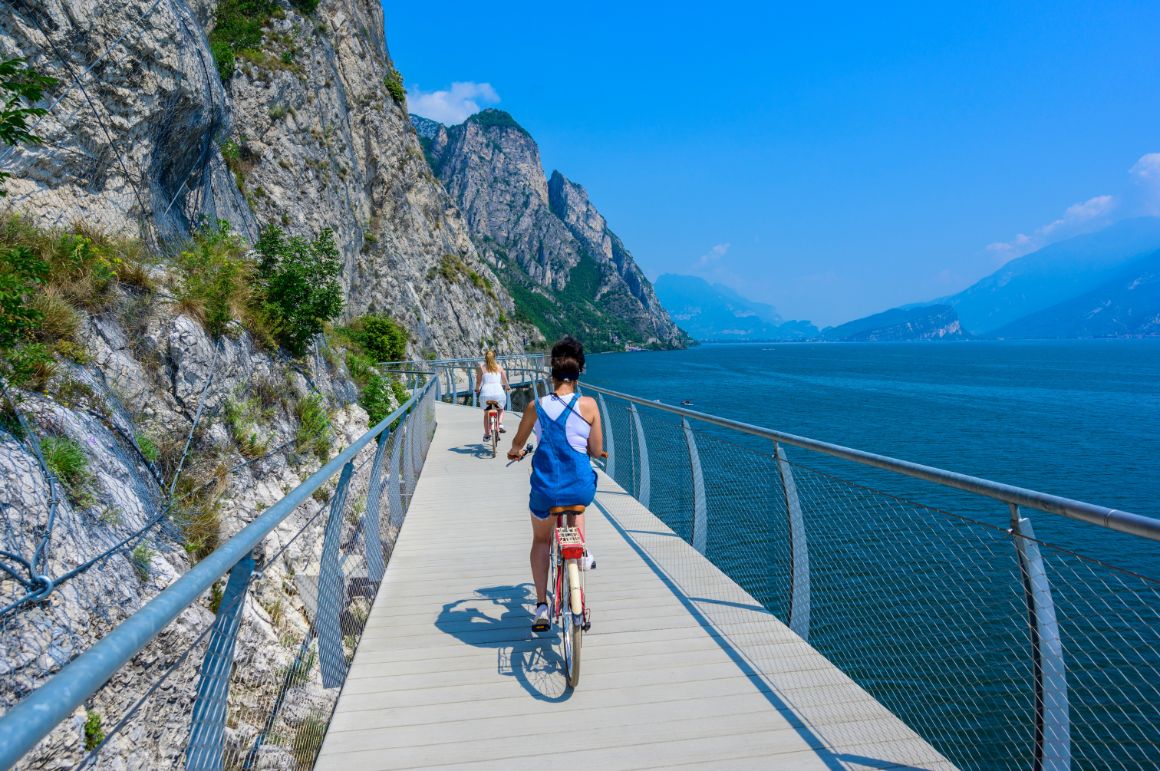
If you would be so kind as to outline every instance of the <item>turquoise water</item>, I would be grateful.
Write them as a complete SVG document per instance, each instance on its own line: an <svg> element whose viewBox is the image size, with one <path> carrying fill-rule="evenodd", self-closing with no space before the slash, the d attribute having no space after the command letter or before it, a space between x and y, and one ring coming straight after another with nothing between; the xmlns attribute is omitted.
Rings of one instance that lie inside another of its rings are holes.
<svg viewBox="0 0 1160 771"><path fill-rule="evenodd" d="M1160 340L1027 343L898 344L809 344L705 346L685 351L592 356L585 379L605 387L673 404L692 399L694 409L813 438L1152 516L1160 513ZM808 533L812 589L810 642L958 763L969 768L1026 767L1034 737L1034 694L1025 606L1005 505L789 448ZM1073 767L1155 766L1160 743L1154 707L1160 695L1160 606L1158 545L1047 514L1027 511L1045 542L1044 556L1064 640L1071 703ZM783 620L788 616L789 559L783 494L768 442L705 428L696 429L709 509L708 556ZM692 539L690 474L682 431L671 415L642 409L652 477L652 508L681 536ZM624 404L609 399L610 421L618 446L617 480L634 493L640 485L636 439ZM1112 570L1088 557L1106 560L1122 570Z"/></svg>

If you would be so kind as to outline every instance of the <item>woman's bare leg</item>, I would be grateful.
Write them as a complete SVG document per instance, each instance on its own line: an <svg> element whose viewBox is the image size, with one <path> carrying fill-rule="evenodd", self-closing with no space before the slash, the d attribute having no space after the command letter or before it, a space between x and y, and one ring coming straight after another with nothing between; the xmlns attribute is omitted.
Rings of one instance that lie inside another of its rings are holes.
<svg viewBox="0 0 1160 771"><path fill-rule="evenodd" d="M533 533L533 539L530 552L530 562L533 580L536 592L537 604L546 603L546 592L549 567L550 541L552 536L555 517L550 516L542 520L530 514Z"/></svg>

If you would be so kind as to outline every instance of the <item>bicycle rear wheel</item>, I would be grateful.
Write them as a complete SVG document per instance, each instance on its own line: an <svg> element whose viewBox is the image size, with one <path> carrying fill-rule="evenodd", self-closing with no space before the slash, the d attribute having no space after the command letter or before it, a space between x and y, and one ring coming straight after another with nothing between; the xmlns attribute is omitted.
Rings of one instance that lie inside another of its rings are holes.
<svg viewBox="0 0 1160 771"><path fill-rule="evenodd" d="M489 425L491 441L491 452L492 458L497 457L498 437L498 427L496 413L492 412L489 415Z"/></svg>

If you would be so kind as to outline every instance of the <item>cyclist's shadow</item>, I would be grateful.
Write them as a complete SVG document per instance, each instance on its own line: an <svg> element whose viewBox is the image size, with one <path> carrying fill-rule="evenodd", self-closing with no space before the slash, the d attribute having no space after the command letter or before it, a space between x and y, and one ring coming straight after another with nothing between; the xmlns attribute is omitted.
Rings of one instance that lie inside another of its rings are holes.
<svg viewBox="0 0 1160 771"><path fill-rule="evenodd" d="M553 702L566 701L571 695L571 690L567 688L562 659L557 651L561 642L557 631L535 636L530 630L532 615L527 608L535 602L531 584L481 587L475 591L474 596L445 604L435 624L437 628L469 645L486 648L494 648L497 652L497 670L500 674L513 676L528 693L538 700Z"/></svg>

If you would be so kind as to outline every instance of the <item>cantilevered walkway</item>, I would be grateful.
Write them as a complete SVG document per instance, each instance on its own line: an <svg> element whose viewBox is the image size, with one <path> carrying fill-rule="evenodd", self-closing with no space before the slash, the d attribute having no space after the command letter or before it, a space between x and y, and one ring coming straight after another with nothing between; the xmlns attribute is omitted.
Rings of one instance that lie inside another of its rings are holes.
<svg viewBox="0 0 1160 771"><path fill-rule="evenodd" d="M952 768L950 762L792 632L603 473L586 532L599 566L587 578L594 625L584 640L580 688L568 691L561 669L556 634L535 635L529 630L534 599L528 568L527 462L511 465L483 454L480 411L442 403L436 405L438 426L401 533L318 758L317 768L346 770L424 767L586 768L710 767L723 768Z"/></svg>

